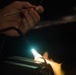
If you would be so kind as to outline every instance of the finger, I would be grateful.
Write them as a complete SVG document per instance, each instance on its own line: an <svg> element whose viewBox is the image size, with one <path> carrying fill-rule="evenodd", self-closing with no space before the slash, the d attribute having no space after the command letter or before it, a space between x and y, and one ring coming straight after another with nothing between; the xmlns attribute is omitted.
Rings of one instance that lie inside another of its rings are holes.
<svg viewBox="0 0 76 75"><path fill-rule="evenodd" d="M44 8L41 6L36 6L35 10L40 14L43 12L44 12Z"/></svg>
<svg viewBox="0 0 76 75"><path fill-rule="evenodd" d="M29 13L29 11L25 11L24 14L25 18L29 24L30 25L28 25L30 29L35 25L35 21L34 20Z"/></svg>
<svg viewBox="0 0 76 75"><path fill-rule="evenodd" d="M43 11L44 13L44 8L41 6L39 6L33 5L33 7L37 12L41 14Z"/></svg>
<svg viewBox="0 0 76 75"><path fill-rule="evenodd" d="M33 7L29 2L25 2L15 1L13 4L15 8L20 9Z"/></svg>
<svg viewBox="0 0 76 75"><path fill-rule="evenodd" d="M39 22L40 18L39 14L32 8L31 9L29 12L30 16L32 17L35 22L35 23Z"/></svg>
<svg viewBox="0 0 76 75"><path fill-rule="evenodd" d="M24 33L25 33L30 29L28 21L24 18L23 17L21 24L17 27Z"/></svg>
<svg viewBox="0 0 76 75"><path fill-rule="evenodd" d="M27 20L28 19L23 18L23 32L25 33L29 30L30 30L29 24Z"/></svg>

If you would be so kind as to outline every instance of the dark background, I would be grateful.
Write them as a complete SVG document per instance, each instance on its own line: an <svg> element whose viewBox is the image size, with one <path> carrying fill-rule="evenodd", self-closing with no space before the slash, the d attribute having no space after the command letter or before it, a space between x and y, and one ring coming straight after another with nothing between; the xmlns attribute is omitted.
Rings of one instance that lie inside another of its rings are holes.
<svg viewBox="0 0 76 75"><path fill-rule="evenodd" d="M31 30L27 33L25 35L31 44L38 52L42 54L46 51L50 52L49 53L49 57L55 60L56 61L61 62L66 60L67 62L67 60L72 62L73 61L75 61L76 55L75 51L76 49L76 35L75 37L76 33L76 22L69 22L69 23L53 25L48 27L45 27L37 29L33 29ZM75 0L44 0L44 1L41 5L43 6L45 10L43 14L41 14L41 21L54 20L58 20L58 19L63 17L66 16L74 15L76 14L76 10L74 10L76 5L74 4L76 4ZM10 37L6 36L5 39L4 47L2 53L3 53L3 57L12 56L21 56L26 57L33 58L33 56L31 52L31 49L27 41L25 40L21 37ZM0 0L1 5L0 6L2 8L9 4L13 2L15 0L2 0L1 2ZM39 2L39 0L31 0L33 1L29 0L27 0L33 4L38 4ZM2 38L4 37L2 34Z"/></svg>

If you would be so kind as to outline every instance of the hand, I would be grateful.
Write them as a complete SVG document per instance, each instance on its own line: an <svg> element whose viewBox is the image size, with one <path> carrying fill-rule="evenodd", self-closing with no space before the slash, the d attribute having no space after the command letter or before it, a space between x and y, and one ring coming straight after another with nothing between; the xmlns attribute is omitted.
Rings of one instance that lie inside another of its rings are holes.
<svg viewBox="0 0 76 75"><path fill-rule="evenodd" d="M0 22L0 29L3 29L9 27L15 27L19 29L24 33L25 33L29 30L34 26L35 26L38 21L39 23L40 18L39 14L43 12L43 10L44 10L42 6L38 6L32 5L28 2L21 2L17 1L15 2L14 2L11 4L0 10L0 19L1 17ZM11 30L4 33L5 34L11 36L18 36L18 34L15 30ZM6 16L4 16L2 15L8 14L14 12L23 10L24 9L26 10L22 12L18 13ZM25 9L30 9L28 10Z"/></svg>
<svg viewBox="0 0 76 75"><path fill-rule="evenodd" d="M45 52L43 56L45 60L48 60L50 62L46 62L51 65L52 68L55 75L65 75L62 69L61 68L62 63L58 63L53 61L53 60L48 58L48 52Z"/></svg>

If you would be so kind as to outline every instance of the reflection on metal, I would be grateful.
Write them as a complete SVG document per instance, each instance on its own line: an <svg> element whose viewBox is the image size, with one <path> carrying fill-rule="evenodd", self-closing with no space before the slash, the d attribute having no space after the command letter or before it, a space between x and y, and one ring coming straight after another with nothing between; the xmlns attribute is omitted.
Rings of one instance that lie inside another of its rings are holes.
<svg viewBox="0 0 76 75"><path fill-rule="evenodd" d="M41 63L39 64L33 61L33 59L23 57L17 56L11 56L13 57L9 57L4 60L2 64L2 75L27 75L25 74L30 75L54 75L53 69L52 69L51 65L50 65L45 62L46 63ZM32 62L31 63L31 61L32 61Z"/></svg>
<svg viewBox="0 0 76 75"><path fill-rule="evenodd" d="M25 64L13 62L9 61L10 62L6 61L4 62L10 64L11 64L19 66L31 68L35 69L39 67L35 66Z"/></svg>
<svg viewBox="0 0 76 75"><path fill-rule="evenodd" d="M37 29L45 27L49 27L50 26L63 24L74 22L76 22L76 15L71 15L73 16L66 16L61 18L57 20L47 20L41 21L32 29Z"/></svg>

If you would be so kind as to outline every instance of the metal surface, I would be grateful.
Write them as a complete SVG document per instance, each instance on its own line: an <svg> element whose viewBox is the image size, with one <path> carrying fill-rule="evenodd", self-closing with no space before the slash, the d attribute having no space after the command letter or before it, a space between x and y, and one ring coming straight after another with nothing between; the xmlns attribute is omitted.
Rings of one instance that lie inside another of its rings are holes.
<svg viewBox="0 0 76 75"><path fill-rule="evenodd" d="M34 62L33 59L22 57L16 56L12 56L14 57L9 57L4 60L2 67L2 75L26 75L24 74L31 75L53 75L53 71L50 65L43 63L44 64L39 64Z"/></svg>

